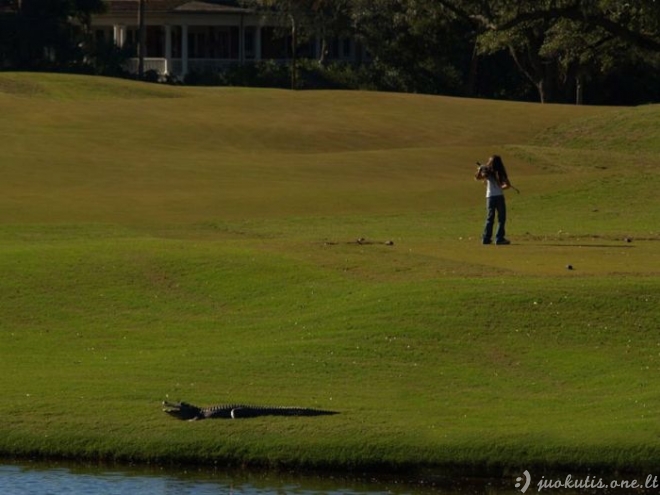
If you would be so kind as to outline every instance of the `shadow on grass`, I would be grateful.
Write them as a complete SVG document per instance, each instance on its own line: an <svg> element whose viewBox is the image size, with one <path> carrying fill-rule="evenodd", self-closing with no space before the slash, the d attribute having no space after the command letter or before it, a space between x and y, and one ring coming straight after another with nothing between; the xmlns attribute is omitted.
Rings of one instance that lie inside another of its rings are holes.
<svg viewBox="0 0 660 495"><path fill-rule="evenodd" d="M599 244L595 245L585 244L551 243L542 243L541 246L558 247L578 247L583 248L581 247L590 248L616 248L618 249L623 248L627 249L634 248L637 246L631 246L625 245L627 246Z"/></svg>

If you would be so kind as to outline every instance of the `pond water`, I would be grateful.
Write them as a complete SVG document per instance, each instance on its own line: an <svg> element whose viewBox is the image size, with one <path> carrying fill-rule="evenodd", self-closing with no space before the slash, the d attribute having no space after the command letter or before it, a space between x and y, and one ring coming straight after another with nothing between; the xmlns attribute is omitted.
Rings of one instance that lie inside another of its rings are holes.
<svg viewBox="0 0 660 495"><path fill-rule="evenodd" d="M215 495L219 494L242 495L478 495L508 495L524 493L554 493L566 495L603 493L624 495L634 494L660 493L660 476L650 475L635 478L612 480L598 476L532 476L525 470L529 482L526 486L524 476L514 479L459 478L435 476L424 483L402 483L399 478L349 478L341 476L305 476L284 473L252 472L243 470L230 472L214 470L178 470L144 467L99 466L64 463L44 463L0 461L0 495ZM575 489L567 489L555 483L572 482ZM639 486L631 489L628 484L639 481Z"/></svg>
<svg viewBox="0 0 660 495"><path fill-rule="evenodd" d="M168 470L156 468L86 466L64 463L14 463L5 461L0 467L0 495L202 495L221 494L244 495L406 495L506 493L484 490L489 483L485 480L462 488L443 488L431 483L406 484L396 480L363 479L327 476L299 476L292 474L239 471L235 472L224 472L205 470Z"/></svg>

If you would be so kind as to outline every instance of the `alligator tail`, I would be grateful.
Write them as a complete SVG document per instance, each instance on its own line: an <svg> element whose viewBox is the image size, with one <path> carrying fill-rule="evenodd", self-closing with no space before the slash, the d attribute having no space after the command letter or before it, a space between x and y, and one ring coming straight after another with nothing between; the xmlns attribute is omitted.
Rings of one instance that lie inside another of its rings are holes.
<svg viewBox="0 0 660 495"><path fill-rule="evenodd" d="M237 407L231 410L231 419L250 418L262 416L310 416L333 415L338 412L315 409L296 407Z"/></svg>

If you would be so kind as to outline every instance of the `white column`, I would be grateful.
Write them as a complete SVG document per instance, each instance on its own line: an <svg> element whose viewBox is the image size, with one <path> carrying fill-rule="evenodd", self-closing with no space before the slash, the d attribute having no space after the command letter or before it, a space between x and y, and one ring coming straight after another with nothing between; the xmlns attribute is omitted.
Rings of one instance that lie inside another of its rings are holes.
<svg viewBox="0 0 660 495"><path fill-rule="evenodd" d="M124 46L126 37L126 27L122 25L113 25L113 40L115 45L120 48Z"/></svg>
<svg viewBox="0 0 660 495"><path fill-rule="evenodd" d="M182 72L181 77L185 77L188 72L188 25L181 25L181 54Z"/></svg>
<svg viewBox="0 0 660 495"><path fill-rule="evenodd" d="M165 66L164 71L165 75L169 75L171 70L172 48L172 28L169 24L165 26Z"/></svg>

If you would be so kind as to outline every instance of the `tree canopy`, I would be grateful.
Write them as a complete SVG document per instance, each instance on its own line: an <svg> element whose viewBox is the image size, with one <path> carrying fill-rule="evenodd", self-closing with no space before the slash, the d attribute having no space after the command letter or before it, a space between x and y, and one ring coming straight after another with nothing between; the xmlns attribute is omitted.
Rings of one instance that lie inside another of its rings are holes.
<svg viewBox="0 0 660 495"><path fill-rule="evenodd" d="M337 34L350 24L352 34L362 42L371 56L371 73L380 77L379 87L405 91L537 99L541 101L583 101L585 91L592 102L630 103L629 98L659 99L660 74L660 0L654 0L480 0L252 0L251 3L296 19L307 32L324 38ZM618 88L618 96L600 89L605 85ZM640 95L640 85L645 88Z"/></svg>
<svg viewBox="0 0 660 495"><path fill-rule="evenodd" d="M65 67L80 61L82 56L81 44L85 36L85 29L89 24L92 14L102 12L105 7L103 0L0 0L0 67L6 66L24 69L50 67ZM72 18L79 22L72 23Z"/></svg>
<svg viewBox="0 0 660 495"><path fill-rule="evenodd" d="M648 73L657 80L660 49L660 2L653 0L640 0L624 3L614 0L541 0L537 1L503 0L390 0L396 6L389 18L396 19L397 9L407 11L409 22L405 32L412 33L432 20L434 29L443 31L444 46L436 44L434 52L449 56L462 47L464 56L469 45L475 46L470 65L457 68L463 75L463 89L469 94L479 90L471 78L484 78L482 68L504 71L513 66L526 83L535 89L539 101L560 101L581 100L584 83L601 81L623 67L649 66ZM493 55L508 53L508 64L499 56L500 66L492 66ZM404 56L400 65L410 59Z"/></svg>
<svg viewBox="0 0 660 495"><path fill-rule="evenodd" d="M508 52L518 69L536 87L540 101L563 99L557 94L561 86L572 85L581 86L583 79L608 72L618 64L640 63L639 52L644 52L657 63L660 50L660 2L653 0L634 0L626 3L615 0L543 0L535 1L489 0L436 0L458 18L471 23L475 31L480 53L486 54L504 50Z"/></svg>

